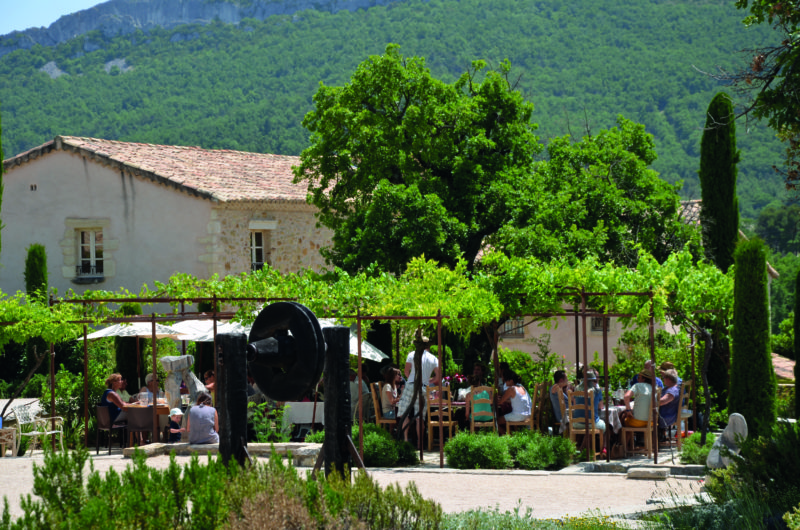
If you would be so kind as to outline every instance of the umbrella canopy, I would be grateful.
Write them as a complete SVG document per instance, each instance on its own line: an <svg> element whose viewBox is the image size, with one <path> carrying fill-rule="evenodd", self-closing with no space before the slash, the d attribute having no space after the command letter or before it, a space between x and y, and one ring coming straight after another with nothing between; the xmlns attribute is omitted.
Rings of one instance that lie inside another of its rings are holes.
<svg viewBox="0 0 800 530"><path fill-rule="evenodd" d="M87 339L96 339L106 337L151 337L153 332L153 324L149 322L136 322L132 323L123 323L117 324L98 330L87 336ZM178 338L179 332L170 327L156 323L156 338Z"/></svg>
<svg viewBox="0 0 800 530"><path fill-rule="evenodd" d="M214 327L213 320L188 320L174 323L171 327L179 332L178 340L187 340L197 342L214 342ZM217 334L228 333L243 333L249 335L250 328L236 322L226 321L218 321L217 326Z"/></svg>
<svg viewBox="0 0 800 530"><path fill-rule="evenodd" d="M362 358L365 359L379 362L383 359L387 359L389 357L376 347L365 340L362 340L361 347ZM350 354L356 356L358 353L358 339L356 330L352 326L350 329ZM324 328L338 325L334 319L319 319L320 326Z"/></svg>

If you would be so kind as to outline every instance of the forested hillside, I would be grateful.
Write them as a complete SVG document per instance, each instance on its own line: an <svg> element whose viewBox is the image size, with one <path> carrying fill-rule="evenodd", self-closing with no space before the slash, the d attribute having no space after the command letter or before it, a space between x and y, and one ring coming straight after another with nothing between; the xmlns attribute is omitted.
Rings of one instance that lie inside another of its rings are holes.
<svg viewBox="0 0 800 530"><path fill-rule="evenodd" d="M356 65L369 55L382 53L387 42L399 42L405 55L424 55L435 75L449 81L464 71L474 58L496 64L507 57L513 64L512 76L536 108L534 115L542 140L570 133L575 136L613 126L618 113L643 124L656 138L659 159L654 166L667 181L685 180L684 196L699 197L697 173L700 135L709 101L720 87L700 70L737 67L745 58L736 52L767 43L775 36L765 27L745 29L732 1L662 0L537 0L409 0L352 12L327 13L308 11L270 17L265 20L245 19L236 26L220 22L133 33L109 39L98 30L56 46L18 50L0 58L0 106L4 155L11 156L49 140L59 134L289 154L298 154L306 146L307 133L300 125L319 83L345 84ZM739 173L740 205L744 216L752 218L767 204L787 198L781 179L770 167L781 162L781 146L763 125L741 123L738 128L742 160Z"/></svg>

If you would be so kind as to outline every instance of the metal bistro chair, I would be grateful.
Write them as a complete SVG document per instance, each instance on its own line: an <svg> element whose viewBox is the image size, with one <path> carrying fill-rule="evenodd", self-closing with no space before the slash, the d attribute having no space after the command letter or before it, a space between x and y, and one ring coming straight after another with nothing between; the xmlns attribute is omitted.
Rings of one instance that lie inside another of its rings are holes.
<svg viewBox="0 0 800 530"><path fill-rule="evenodd" d="M108 407L103 405L96 405L97 430L96 437L96 454L99 454L99 445L100 431L106 431L108 434L108 444L109 456L111 453L111 445L113 433L114 430L119 430L120 434L120 448L125 448L125 441L127 425L125 422L115 423L111 423Z"/></svg>
<svg viewBox="0 0 800 530"><path fill-rule="evenodd" d="M24 437L31 438L30 443L30 455L32 456L36 443L38 437L54 435L59 437L61 450L64 451L63 430L63 418L59 417L43 417L37 416L38 409L38 405L34 404L30 404L11 408L17 421L17 426L20 441ZM27 428L32 428L28 432Z"/></svg>
<svg viewBox="0 0 800 530"><path fill-rule="evenodd" d="M151 407L126 407L126 412L128 420L127 429L129 437L128 445L132 447L134 444L134 433L153 433L153 412Z"/></svg>

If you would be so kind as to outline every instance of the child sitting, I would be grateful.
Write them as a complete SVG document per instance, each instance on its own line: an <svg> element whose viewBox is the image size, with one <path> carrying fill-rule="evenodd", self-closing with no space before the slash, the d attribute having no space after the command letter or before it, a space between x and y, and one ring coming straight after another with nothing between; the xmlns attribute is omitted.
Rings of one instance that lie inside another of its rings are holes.
<svg viewBox="0 0 800 530"><path fill-rule="evenodd" d="M181 424L183 413L180 408L175 408L170 411L170 419L169 430L170 434L168 439L168 443L177 443L181 441L181 433L186 431L181 426Z"/></svg>

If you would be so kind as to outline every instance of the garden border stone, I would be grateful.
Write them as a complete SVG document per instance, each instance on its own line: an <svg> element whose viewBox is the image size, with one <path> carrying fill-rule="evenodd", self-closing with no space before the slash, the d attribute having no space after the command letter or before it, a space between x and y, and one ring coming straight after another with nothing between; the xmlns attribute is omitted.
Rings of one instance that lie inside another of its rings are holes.
<svg viewBox="0 0 800 530"><path fill-rule="evenodd" d="M278 455L285 456L291 454L293 467L312 467L323 444L313 443L290 442L286 443L249 443L246 448L251 456L269 456L273 449ZM178 455L188 455L197 454L202 455L217 454L219 449L218 444L210 444L192 445L188 443L176 443L172 444L152 443L137 448L148 458L163 455L168 455L173 451ZM125 447L123 451L124 458L131 458L137 447Z"/></svg>

